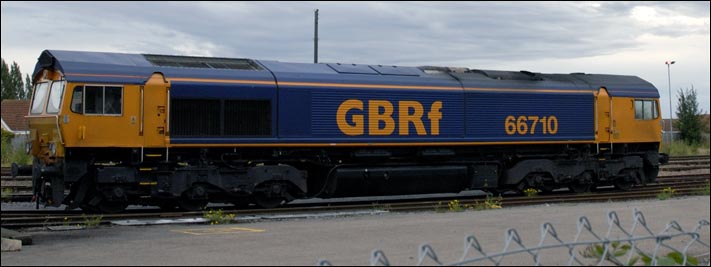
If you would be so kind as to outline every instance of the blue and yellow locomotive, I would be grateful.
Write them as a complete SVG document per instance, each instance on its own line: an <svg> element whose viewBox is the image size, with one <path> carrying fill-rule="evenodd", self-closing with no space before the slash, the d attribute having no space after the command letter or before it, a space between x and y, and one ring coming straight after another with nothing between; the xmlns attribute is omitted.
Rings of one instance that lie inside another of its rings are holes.
<svg viewBox="0 0 711 267"><path fill-rule="evenodd" d="M35 194L42 203L118 213L130 204L158 205L164 208L202 209L209 201L273 207L298 198L384 195L453 192L476 189L495 192L533 188L549 191L564 187L580 193L600 185L614 185L623 189L655 180L663 155L659 154L661 135L658 91L653 85L635 76L587 74L552 74L439 67L413 67L348 64L311 64L245 59L46 50L40 55L33 76L35 86L29 115L31 137L26 148L35 158L32 169Z"/></svg>

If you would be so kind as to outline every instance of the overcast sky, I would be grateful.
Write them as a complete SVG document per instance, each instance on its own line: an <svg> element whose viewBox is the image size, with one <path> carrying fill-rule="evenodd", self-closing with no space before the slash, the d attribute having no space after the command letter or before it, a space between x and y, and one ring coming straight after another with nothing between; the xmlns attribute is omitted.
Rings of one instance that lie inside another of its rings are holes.
<svg viewBox="0 0 711 267"><path fill-rule="evenodd" d="M677 89L694 87L697 91L701 109L709 113L710 49L709 2L675 2L68 2L2 2L1 27L2 58L8 63L17 62L23 74L32 72L37 58L43 50L48 49L246 58L292 62L313 62L313 10L319 9L319 62L332 62L413 66L430 65L551 73L583 72L588 73L634 75L650 82L660 90L664 119L669 117L669 90L666 61L677 61L671 68L671 93L676 113Z"/></svg>

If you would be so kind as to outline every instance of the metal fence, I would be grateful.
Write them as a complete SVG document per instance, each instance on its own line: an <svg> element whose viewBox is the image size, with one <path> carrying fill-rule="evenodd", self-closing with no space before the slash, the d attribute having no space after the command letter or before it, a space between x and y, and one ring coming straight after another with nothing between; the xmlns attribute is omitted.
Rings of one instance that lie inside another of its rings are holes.
<svg viewBox="0 0 711 267"><path fill-rule="evenodd" d="M499 252L486 252L474 235L466 236L461 258L453 262L444 262L438 257L434 248L428 244L421 245L418 250L417 265L505 265L503 259L515 257L525 265L632 265L704 265L709 266L709 243L701 239L700 231L707 231L709 227L709 220L701 219L692 230L685 231L677 221L670 221L661 232L655 234L648 226L643 213L635 209L633 222L630 228L623 228L616 212L612 211L608 213L608 225L606 233L602 235L594 231L587 217L583 216L578 219L574 241L566 242L560 239L553 225L547 222L542 224L540 230L540 239L536 246L525 247L516 229L507 229L503 247ZM382 265L387 266L391 265L384 251L377 249L372 251L370 259L370 266ZM543 251L558 250L555 262L547 261L543 262ZM332 266L331 262L323 259L318 261L319 266ZM690 255L693 251L697 255Z"/></svg>

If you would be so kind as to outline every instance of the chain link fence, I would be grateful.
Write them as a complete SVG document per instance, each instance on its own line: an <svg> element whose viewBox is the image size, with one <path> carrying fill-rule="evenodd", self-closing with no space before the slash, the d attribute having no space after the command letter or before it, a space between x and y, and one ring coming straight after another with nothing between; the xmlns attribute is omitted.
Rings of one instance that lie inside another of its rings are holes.
<svg viewBox="0 0 711 267"><path fill-rule="evenodd" d="M503 247L500 251L486 252L475 236L471 235L465 237L462 256L454 262L445 262L439 258L434 248L428 244L421 245L418 250L417 265L512 265L504 260L512 259L515 265L607 265L638 265L657 266L680 265L709 265L709 245L708 240L709 220L700 219L693 229L685 230L675 220L668 223L662 231L655 233L649 228L642 212L636 209L633 211L634 221L629 228L623 227L616 212L610 211L607 219L608 227L604 234L593 231L592 226L587 217L583 216L578 219L577 230L574 240L567 242L561 240L554 226L547 222L540 226L540 239L536 245L531 247L525 246L517 230L511 228L506 231ZM376 249L371 252L370 266L388 266L392 264L383 250ZM323 259L318 261L319 266L332 266L330 261ZM703 239L701 233L707 234Z"/></svg>

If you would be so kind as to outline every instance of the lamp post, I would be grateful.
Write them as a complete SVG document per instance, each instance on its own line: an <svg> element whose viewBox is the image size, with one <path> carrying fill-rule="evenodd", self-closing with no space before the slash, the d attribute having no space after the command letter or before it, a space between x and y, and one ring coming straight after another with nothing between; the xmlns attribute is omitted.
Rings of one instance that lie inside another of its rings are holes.
<svg viewBox="0 0 711 267"><path fill-rule="evenodd" d="M670 123L669 121L670 127L670 143L674 142L673 141L673 118L672 103L671 92L670 73L670 66L676 62L674 61L666 61L665 64L667 65L668 71L669 94L669 98L670 105L669 103L670 109Z"/></svg>

